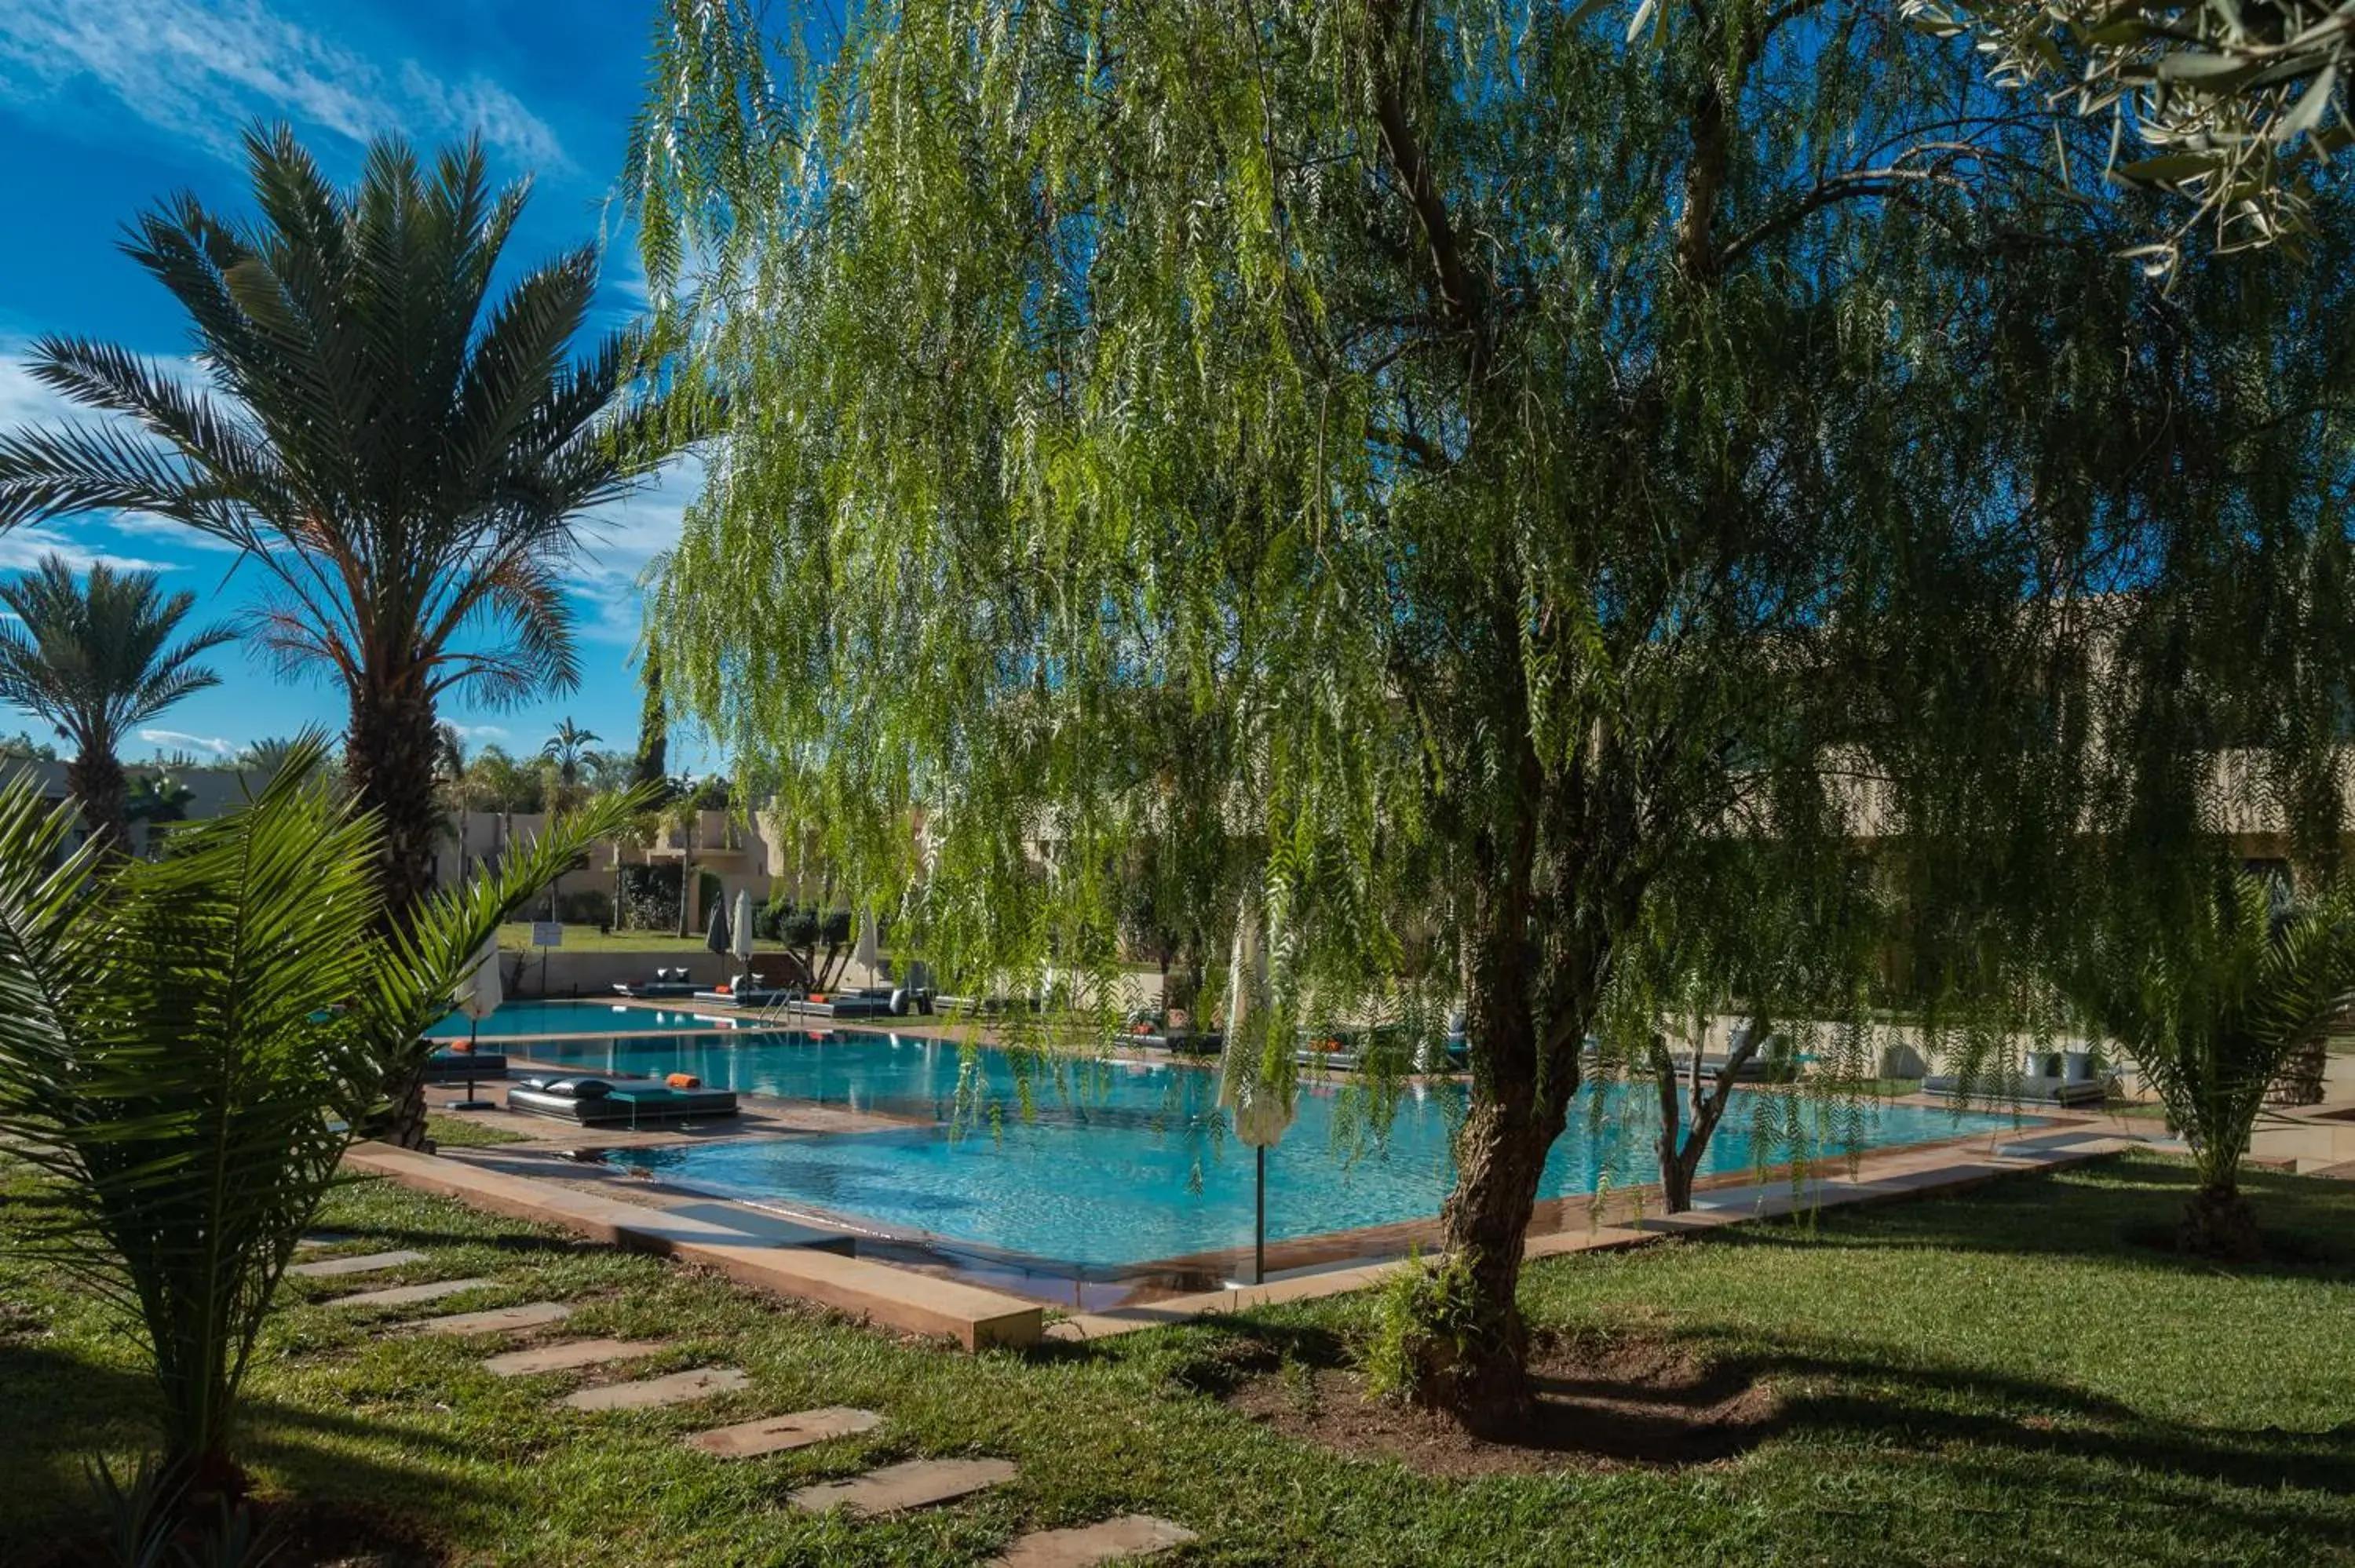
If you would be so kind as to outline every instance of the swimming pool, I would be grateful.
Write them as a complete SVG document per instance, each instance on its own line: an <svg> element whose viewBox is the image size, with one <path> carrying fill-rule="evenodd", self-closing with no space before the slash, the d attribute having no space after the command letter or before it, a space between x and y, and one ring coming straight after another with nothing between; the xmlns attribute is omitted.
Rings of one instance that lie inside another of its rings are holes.
<svg viewBox="0 0 2355 1568"><path fill-rule="evenodd" d="M715 1009L698 1012L677 1008L654 1008L593 1000L561 1001L506 1002L479 1024L480 1039L506 1039L535 1034L602 1036L623 1033L670 1033L685 1031L730 1031L746 1026L751 1021L731 1016ZM428 1038L465 1040L469 1037L470 1022L461 1014L452 1013L425 1031Z"/></svg>
<svg viewBox="0 0 2355 1568"><path fill-rule="evenodd" d="M846 1217L871 1228L1103 1275L1252 1244L1252 1153L1231 1137L1210 1070L1146 1063L1065 1065L1066 1083L1033 1090L1034 1116L1023 1119L1017 1065L1004 1053L906 1035L827 1035L799 1031L718 1040L684 1037L552 1043L529 1047L532 1058L593 1073L692 1073L709 1085L918 1119L904 1130L758 1139L612 1151L609 1158L677 1183L775 1206ZM1464 1086L1444 1082L1412 1086L1380 1148L1342 1141L1357 1105L1329 1085L1303 1085L1297 1122L1268 1160L1268 1233L1271 1243L1435 1216L1452 1183L1451 1135L1464 1107ZM1651 1181L1657 1100L1617 1086L1604 1089L1605 1131L1592 1128L1588 1089L1546 1164L1540 1195L1553 1198ZM1888 1104L1860 1107L1860 1148L1927 1142L2021 1125L2013 1117ZM1712 1140L1704 1173L1743 1172L1759 1164L1753 1110L1790 1103L1745 1092ZM1803 1135L1819 1156L1844 1153L1829 1112L1799 1103ZM953 1129L961 1075L972 1073L974 1097L1003 1112ZM1772 1159L1788 1159L1787 1145L1770 1142Z"/></svg>

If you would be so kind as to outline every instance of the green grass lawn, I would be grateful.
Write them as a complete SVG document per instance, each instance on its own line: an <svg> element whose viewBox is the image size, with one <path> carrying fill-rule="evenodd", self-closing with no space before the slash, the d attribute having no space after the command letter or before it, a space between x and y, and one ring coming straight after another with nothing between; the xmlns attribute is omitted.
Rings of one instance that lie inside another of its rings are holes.
<svg viewBox="0 0 2355 1568"><path fill-rule="evenodd" d="M458 1117L429 1112L427 1118L427 1135L439 1145L454 1148L481 1148L526 1143L533 1141L521 1135Z"/></svg>
<svg viewBox="0 0 2355 1568"><path fill-rule="evenodd" d="M578 950L700 955L709 958L706 931L699 931L686 938L660 931L625 930L602 933L593 925L568 924L563 927L562 950ZM508 922L500 927L499 938L501 948L511 951L538 951L531 944L532 926L531 922ZM756 939L755 952L776 952L784 950L779 943Z"/></svg>
<svg viewBox="0 0 2355 1568"><path fill-rule="evenodd" d="M1569 1457L1556 1474L1433 1481L1381 1460L1343 1458L1236 1414L1217 1396L1224 1372L1256 1350L1313 1360L1337 1354L1362 1331L1369 1304L1356 1297L1078 1348L964 1357L860 1330L648 1258L618 1254L377 1184L345 1189L324 1221L371 1245L415 1246L432 1256L400 1278L493 1275L500 1287L462 1308L559 1296L582 1304L572 1330L677 1341L647 1372L724 1362L751 1372L751 1389L674 1411L588 1416L549 1407L572 1374L499 1382L474 1365L492 1346L402 1335L304 1303L324 1289L292 1284L255 1366L244 1447L269 1491L368 1520L435 1557L495 1563L980 1563L1019 1531L1150 1510L1196 1528L1203 1540L1170 1562L1264 1564L2249 1563L2355 1563L2355 1188L2260 1174L2250 1190L2297 1263L2226 1272L2147 1249L2129 1238L2168 1229L2186 1182L2181 1167L2139 1157L1937 1200L1534 1266L1526 1298L1540 1324L1597 1336L1646 1333L1756 1372L1783 1394L1781 1430L1742 1457L1683 1469L1604 1468ZM88 1520L83 1456L133 1453L146 1438L146 1393L131 1344L41 1266L0 1263L0 1542L28 1542ZM961 1506L892 1521L803 1518L781 1506L787 1488L917 1454L1015 1458L1020 1480ZM679 1435L709 1425L833 1403L868 1406L888 1417L877 1432L772 1458L729 1465L683 1449ZM21 1225L42 1194L17 1167L0 1174L0 1229Z"/></svg>

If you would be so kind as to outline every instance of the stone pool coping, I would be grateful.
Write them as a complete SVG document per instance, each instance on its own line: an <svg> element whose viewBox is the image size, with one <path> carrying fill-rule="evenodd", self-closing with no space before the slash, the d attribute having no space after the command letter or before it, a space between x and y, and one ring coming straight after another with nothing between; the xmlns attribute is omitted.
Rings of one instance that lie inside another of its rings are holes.
<svg viewBox="0 0 2355 1568"><path fill-rule="evenodd" d="M560 1185L375 1142L356 1144L345 1156L349 1168L509 1217L558 1226L602 1243L663 1255L717 1268L742 1284L833 1308L905 1331L954 1338L965 1351L1034 1343L1041 1335L1045 1308L1037 1302L827 1250L824 1236L787 1243L698 1218L574 1191Z"/></svg>
<svg viewBox="0 0 2355 1568"><path fill-rule="evenodd" d="M968 1351L1028 1346L1042 1340L1092 1340L1265 1305L1325 1298L1373 1287L1399 1266L1395 1256L1286 1274L1255 1286L1228 1287L1047 1319L1049 1307L1038 1300L880 1260L827 1250L837 1238L788 1225L780 1234L775 1216L751 1205L717 1205L743 1211L743 1227L581 1191L549 1181L371 1142L355 1145L346 1157L352 1169L514 1218L558 1226L599 1242L648 1251L717 1268L746 1286L832 1308L892 1330L950 1338ZM1620 1218L1529 1235L1527 1257L1627 1249L1678 1235L1820 1209L1955 1192L2009 1174L2067 1168L2153 1140L2115 1129L2115 1118L2062 1115L2047 1116L2038 1128L1867 1153L1846 1173L1714 1186L1697 1194L1695 1209L1682 1215L1643 1215L1638 1196Z"/></svg>

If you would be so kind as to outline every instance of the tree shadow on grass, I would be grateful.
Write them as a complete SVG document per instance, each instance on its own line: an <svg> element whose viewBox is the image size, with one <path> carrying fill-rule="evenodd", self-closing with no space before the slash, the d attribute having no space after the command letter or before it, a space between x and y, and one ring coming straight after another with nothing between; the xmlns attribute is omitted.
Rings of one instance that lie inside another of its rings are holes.
<svg viewBox="0 0 2355 1568"><path fill-rule="evenodd" d="M99 1455L153 1450L159 1441L155 1384L140 1371L101 1365L53 1347L0 1340L0 1548L14 1541L30 1560L34 1542L84 1523L94 1508L86 1468ZM0 1550L0 1564L16 1562L7 1550Z"/></svg>
<svg viewBox="0 0 2355 1568"><path fill-rule="evenodd" d="M2043 1256L2077 1256L2186 1275L2355 1281L2355 1186L2269 1172L2246 1172L2242 1182L2268 1243L2268 1257L2252 1263L2225 1265L2172 1248L2175 1223L2194 1185L2189 1167L2126 1155L2071 1171L2019 1173L1975 1188L1966 1195L1927 1195L1863 1207L1826 1210L1813 1216L1781 1217L1693 1234L1689 1241L1713 1247L1848 1247L1916 1246L1955 1252Z"/></svg>
<svg viewBox="0 0 2355 1568"><path fill-rule="evenodd" d="M2205 1429L2151 1419L2116 1402L2044 1380L1946 1366L1901 1370L1871 1359L1795 1347L1750 1356L1744 1363L1759 1377L1784 1386L1783 1429L1793 1440L1873 1457L1892 1456L1924 1478L1915 1501L1925 1510L1958 1509L1955 1498L2005 1498L2005 1507L1980 1512L2019 1523L2055 1510L2161 1520L2185 1562L2263 1560L2286 1536L2300 1543L2295 1561L2317 1561L2354 1549L2355 1423L2315 1433ZM2047 1553L2024 1541L2019 1561L2040 1560ZM2024 1418L2004 1413L2023 1404L2044 1413Z"/></svg>

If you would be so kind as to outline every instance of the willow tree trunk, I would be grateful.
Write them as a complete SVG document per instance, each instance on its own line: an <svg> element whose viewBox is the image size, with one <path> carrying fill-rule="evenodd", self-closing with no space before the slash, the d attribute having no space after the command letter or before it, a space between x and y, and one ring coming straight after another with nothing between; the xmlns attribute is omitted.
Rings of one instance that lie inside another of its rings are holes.
<svg viewBox="0 0 2355 1568"><path fill-rule="evenodd" d="M66 767L66 783L78 806L90 838L103 846L103 853L111 859L125 858L130 853L126 775L112 751L87 747Z"/></svg>
<svg viewBox="0 0 2355 1568"><path fill-rule="evenodd" d="M368 683L353 693L345 760L346 779L357 804L376 814L382 840L377 872L387 930L402 929L430 888L437 826L433 789L439 744L434 705L420 672L410 672ZM403 1148L422 1148L426 1139L423 1062L392 1064L385 1085L391 1104L388 1123L379 1135Z"/></svg>
<svg viewBox="0 0 2355 1568"><path fill-rule="evenodd" d="M1420 1335L1414 1385L1419 1401L1448 1413L1476 1436L1508 1436L1524 1425L1533 1407L1527 1371L1528 1337L1517 1299L1529 1224L1547 1155L1563 1130L1580 1073L1576 1044L1583 1028L1553 1027L1551 1047L1540 1040L1533 998L1527 868L1535 832L1530 820L1516 850L1505 853L1476 888L1464 968L1467 1032L1474 1044L1475 1080L1471 1104L1456 1143L1457 1181L1443 1212L1443 1240L1464 1296L1447 1303L1447 1323Z"/></svg>

